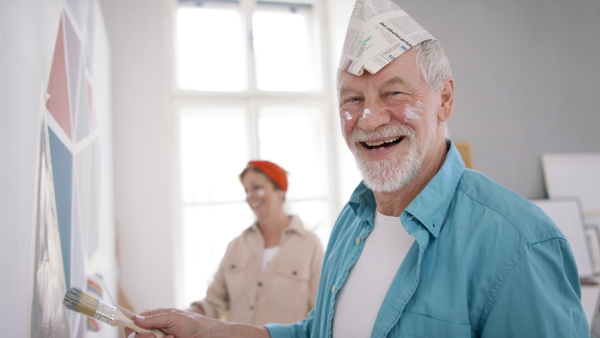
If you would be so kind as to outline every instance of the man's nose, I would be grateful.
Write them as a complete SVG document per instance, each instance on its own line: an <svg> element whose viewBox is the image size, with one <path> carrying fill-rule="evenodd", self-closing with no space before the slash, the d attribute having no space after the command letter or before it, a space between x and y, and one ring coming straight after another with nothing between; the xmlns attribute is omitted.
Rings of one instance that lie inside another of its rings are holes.
<svg viewBox="0 0 600 338"><path fill-rule="evenodd" d="M383 125L390 123L391 117L391 113L386 109L380 103L372 101L370 104L366 105L363 113L361 117L359 118L358 123L359 128L368 131L373 131Z"/></svg>

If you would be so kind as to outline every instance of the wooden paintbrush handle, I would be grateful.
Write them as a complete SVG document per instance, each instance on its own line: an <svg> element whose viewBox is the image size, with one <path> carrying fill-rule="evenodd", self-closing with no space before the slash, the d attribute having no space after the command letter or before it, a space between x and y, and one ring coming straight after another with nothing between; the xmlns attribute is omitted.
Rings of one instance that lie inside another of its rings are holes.
<svg viewBox="0 0 600 338"><path fill-rule="evenodd" d="M111 325L116 326L121 326L129 328L139 333L151 333L155 334L157 338L161 338L166 335L161 331L156 329L145 329L138 326L129 318L123 314L118 308L115 314L115 319L111 323Z"/></svg>

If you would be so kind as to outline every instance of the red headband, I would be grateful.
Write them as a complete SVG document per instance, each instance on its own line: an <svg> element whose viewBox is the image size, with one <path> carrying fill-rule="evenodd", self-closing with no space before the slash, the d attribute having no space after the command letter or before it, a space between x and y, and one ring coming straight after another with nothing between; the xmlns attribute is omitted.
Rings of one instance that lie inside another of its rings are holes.
<svg viewBox="0 0 600 338"><path fill-rule="evenodd" d="M250 161L248 164L253 166L259 169L269 177L285 192L287 191L288 185L287 177L285 171L280 167L274 163L267 161Z"/></svg>

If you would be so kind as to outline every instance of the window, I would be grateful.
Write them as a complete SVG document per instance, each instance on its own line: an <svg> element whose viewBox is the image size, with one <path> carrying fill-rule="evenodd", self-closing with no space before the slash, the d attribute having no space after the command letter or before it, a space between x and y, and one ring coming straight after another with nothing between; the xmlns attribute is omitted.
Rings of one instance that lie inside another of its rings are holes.
<svg viewBox="0 0 600 338"><path fill-rule="evenodd" d="M288 171L290 184L286 199L288 212L299 215L307 228L316 232L325 245L337 211L336 195L332 193L334 184L329 163L333 152L331 100L333 96L327 90L320 36L325 33L321 30L319 0L278 1L230 0L180 1L175 14L175 85L173 99L178 127L179 145L181 236L183 264L183 290L179 296L182 307L203 297L229 242L254 221L254 216L245 202L245 194L238 176L250 159L263 159L273 161Z"/></svg>
<svg viewBox="0 0 600 338"><path fill-rule="evenodd" d="M315 19L312 5L262 1L245 3L226 0L208 0L204 1L181 1L177 12L176 49L177 87L184 90L240 92L255 88L262 91L273 91L296 92L319 91L322 87L319 46L317 39ZM251 15L244 15L244 7L251 7Z"/></svg>

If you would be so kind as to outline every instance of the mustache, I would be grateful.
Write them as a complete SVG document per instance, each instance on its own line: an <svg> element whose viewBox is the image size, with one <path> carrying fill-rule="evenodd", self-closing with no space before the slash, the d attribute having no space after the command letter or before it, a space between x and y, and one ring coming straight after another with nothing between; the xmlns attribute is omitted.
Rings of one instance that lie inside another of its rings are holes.
<svg viewBox="0 0 600 338"><path fill-rule="evenodd" d="M374 140L392 138L402 136L406 136L410 137L414 136L414 129L404 125L389 125L375 131L371 132L359 129L354 131L350 134L349 140L352 144Z"/></svg>

